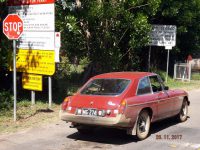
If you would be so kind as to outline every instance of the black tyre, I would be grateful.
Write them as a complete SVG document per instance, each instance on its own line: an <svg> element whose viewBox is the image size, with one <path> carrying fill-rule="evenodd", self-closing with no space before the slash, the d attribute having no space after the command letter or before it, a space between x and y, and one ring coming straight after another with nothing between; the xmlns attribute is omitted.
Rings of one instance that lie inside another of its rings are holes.
<svg viewBox="0 0 200 150"><path fill-rule="evenodd" d="M180 112L180 114L179 112L177 119L178 117L178 121L183 122L187 120L188 114L188 104L187 100L184 100L182 104L182 106Z"/></svg>
<svg viewBox="0 0 200 150"><path fill-rule="evenodd" d="M139 140L143 140L144 139L148 136L150 128L150 116L148 111L145 110L141 112L138 117L137 122L136 131L136 135Z"/></svg>

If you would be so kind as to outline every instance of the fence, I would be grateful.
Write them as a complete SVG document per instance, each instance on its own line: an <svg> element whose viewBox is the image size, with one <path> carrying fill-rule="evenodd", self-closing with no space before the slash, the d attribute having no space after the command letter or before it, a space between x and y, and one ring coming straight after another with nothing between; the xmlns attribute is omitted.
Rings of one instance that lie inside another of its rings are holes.
<svg viewBox="0 0 200 150"><path fill-rule="evenodd" d="M193 60L188 63L178 63L174 65L174 79L176 79L184 81L199 80L200 80L200 59L195 59Z"/></svg>

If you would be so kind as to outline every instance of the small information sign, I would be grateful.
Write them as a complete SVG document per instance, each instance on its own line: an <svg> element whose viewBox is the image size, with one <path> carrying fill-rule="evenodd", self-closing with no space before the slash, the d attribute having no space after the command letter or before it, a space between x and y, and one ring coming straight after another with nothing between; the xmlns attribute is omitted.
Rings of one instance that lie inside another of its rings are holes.
<svg viewBox="0 0 200 150"><path fill-rule="evenodd" d="M22 78L22 85L24 89L38 91L42 91L42 75L31 74L23 73Z"/></svg>
<svg viewBox="0 0 200 150"><path fill-rule="evenodd" d="M151 38L151 42L150 45L155 46L169 46L174 47L176 44L176 26L174 25L152 25L152 30L150 34Z"/></svg>

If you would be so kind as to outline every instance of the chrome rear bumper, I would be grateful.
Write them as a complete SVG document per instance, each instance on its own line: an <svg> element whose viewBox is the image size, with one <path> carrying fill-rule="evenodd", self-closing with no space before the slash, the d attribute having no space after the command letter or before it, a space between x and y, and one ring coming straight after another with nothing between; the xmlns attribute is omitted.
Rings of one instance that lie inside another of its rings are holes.
<svg viewBox="0 0 200 150"><path fill-rule="evenodd" d="M125 115L121 114L119 114L115 117L105 117L91 116L75 115L76 114L67 113L66 111L60 110L59 116L61 120L69 122L79 123L81 124L96 125L105 126L122 127L129 127L131 126L130 122L130 118L126 118Z"/></svg>

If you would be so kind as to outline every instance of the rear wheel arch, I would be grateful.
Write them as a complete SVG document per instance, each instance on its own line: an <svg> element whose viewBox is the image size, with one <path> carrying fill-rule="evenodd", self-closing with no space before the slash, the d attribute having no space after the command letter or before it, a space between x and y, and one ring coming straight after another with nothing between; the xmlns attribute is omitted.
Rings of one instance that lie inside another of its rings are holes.
<svg viewBox="0 0 200 150"><path fill-rule="evenodd" d="M150 117L151 120L153 116L153 112L152 108L148 107L144 107L146 108L142 108L138 114L138 115L143 111L147 111L149 113Z"/></svg>
<svg viewBox="0 0 200 150"><path fill-rule="evenodd" d="M139 140L142 140L148 137L150 129L151 120L153 112L151 108L149 107L145 107L147 108L144 108L139 112L135 126L136 136Z"/></svg>
<svg viewBox="0 0 200 150"><path fill-rule="evenodd" d="M135 119L136 119L132 128L128 128L127 130L127 134L132 135L136 135L137 133L136 134L137 130L136 132L137 128L137 124L138 118L142 112L147 112L149 114L150 118L150 123L153 115L153 111L152 108L148 107L145 107L143 108L139 110L138 109L137 115Z"/></svg>

